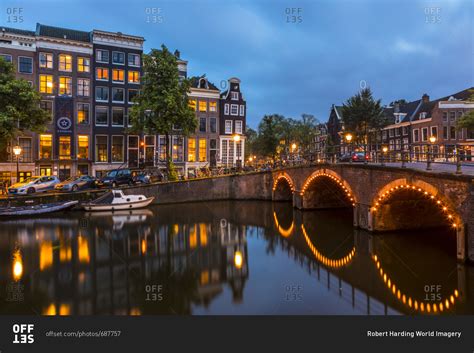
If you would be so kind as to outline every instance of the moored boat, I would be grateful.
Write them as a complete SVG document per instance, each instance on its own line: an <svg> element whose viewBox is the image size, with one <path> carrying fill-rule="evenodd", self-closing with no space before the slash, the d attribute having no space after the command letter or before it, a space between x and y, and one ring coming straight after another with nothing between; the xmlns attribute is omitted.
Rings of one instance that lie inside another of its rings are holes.
<svg viewBox="0 0 474 353"><path fill-rule="evenodd" d="M23 206L0 208L0 217L25 216L33 216L65 210L69 209L79 203L75 199L74 201L69 201L59 202L44 204Z"/></svg>
<svg viewBox="0 0 474 353"><path fill-rule="evenodd" d="M134 209L143 208L147 206L153 202L154 197L147 197L143 195L126 195L120 190L112 190L104 195L89 203L82 204L82 207L87 211L110 211L127 210Z"/></svg>

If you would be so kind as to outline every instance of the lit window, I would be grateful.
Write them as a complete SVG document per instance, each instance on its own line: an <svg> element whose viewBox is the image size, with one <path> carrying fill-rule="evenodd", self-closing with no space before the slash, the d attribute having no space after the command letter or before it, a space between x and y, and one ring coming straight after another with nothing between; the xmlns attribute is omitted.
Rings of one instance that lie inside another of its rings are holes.
<svg viewBox="0 0 474 353"><path fill-rule="evenodd" d="M88 58L82 57L78 57L78 72L90 72L90 59Z"/></svg>
<svg viewBox="0 0 474 353"><path fill-rule="evenodd" d="M128 64L129 66L140 67L140 55L138 54L133 54L129 53L128 56Z"/></svg>
<svg viewBox="0 0 474 353"><path fill-rule="evenodd" d="M212 112L216 112L217 110L217 102L212 101L210 102L209 103L209 111Z"/></svg>
<svg viewBox="0 0 474 353"><path fill-rule="evenodd" d="M106 68L96 68L96 78L97 80L101 80L108 81L109 79L109 70Z"/></svg>
<svg viewBox="0 0 474 353"><path fill-rule="evenodd" d="M112 136L112 162L123 162L124 160L124 136Z"/></svg>
<svg viewBox="0 0 474 353"><path fill-rule="evenodd" d="M108 63L109 61L109 51L107 50L98 49L97 51L96 49L96 61L99 62L104 63Z"/></svg>
<svg viewBox="0 0 474 353"><path fill-rule="evenodd" d="M196 160L196 140L190 138L188 141L188 162L195 162Z"/></svg>
<svg viewBox="0 0 474 353"><path fill-rule="evenodd" d="M123 83L124 81L124 70L117 69L113 69L112 72L112 81L117 82Z"/></svg>
<svg viewBox="0 0 474 353"><path fill-rule="evenodd" d="M60 77L59 80L59 95L72 95L72 78L70 77Z"/></svg>
<svg viewBox="0 0 474 353"><path fill-rule="evenodd" d="M87 79L78 79L77 82L77 95L87 97L90 95L90 81Z"/></svg>
<svg viewBox="0 0 474 353"><path fill-rule="evenodd" d="M50 134L41 134L39 140L39 158L42 159L51 159L52 157L52 135Z"/></svg>
<svg viewBox="0 0 474 353"><path fill-rule="evenodd" d="M207 102L205 101L200 100L199 103L199 111L202 112L206 112L207 110Z"/></svg>
<svg viewBox="0 0 474 353"><path fill-rule="evenodd" d="M51 75L40 75L40 92L43 93L52 94L53 92L53 76Z"/></svg>
<svg viewBox="0 0 474 353"><path fill-rule="evenodd" d="M199 139L199 161L202 162L206 162L207 158L206 141L206 139Z"/></svg>
<svg viewBox="0 0 474 353"><path fill-rule="evenodd" d="M72 71L72 56L70 55L64 54L60 54L59 57L59 70L62 71L68 71L68 72Z"/></svg>
<svg viewBox="0 0 474 353"><path fill-rule="evenodd" d="M128 74L128 82L131 83L136 83L136 84L140 83L140 73L137 71L129 71Z"/></svg>
<svg viewBox="0 0 474 353"><path fill-rule="evenodd" d="M20 57L22 56L18 57L18 72L22 73L26 73L29 74L33 73L33 59L29 57Z"/></svg>
<svg viewBox="0 0 474 353"><path fill-rule="evenodd" d="M71 137L69 136L59 136L59 159L70 159L71 157Z"/></svg>
<svg viewBox="0 0 474 353"><path fill-rule="evenodd" d="M80 124L89 124L89 104L85 103L78 103L77 108L77 123Z"/></svg>
<svg viewBox="0 0 474 353"><path fill-rule="evenodd" d="M108 145L108 140L107 136L101 135L97 135L96 138L96 146L95 148L96 154L95 158L96 162L108 162L108 157L107 153Z"/></svg>
<svg viewBox="0 0 474 353"><path fill-rule="evenodd" d="M113 51L112 54L112 62L113 64L117 64L124 65L125 63L125 54L122 52L117 52Z"/></svg>
<svg viewBox="0 0 474 353"><path fill-rule="evenodd" d="M191 107L195 112L196 108L196 99L189 99L188 101L189 107Z"/></svg>
<svg viewBox="0 0 474 353"><path fill-rule="evenodd" d="M88 159L89 155L89 136L85 135L78 135L78 145L77 158L80 159Z"/></svg>
<svg viewBox="0 0 474 353"><path fill-rule="evenodd" d="M53 67L53 54L51 53L39 53L39 67L41 68L45 68L52 69Z"/></svg>

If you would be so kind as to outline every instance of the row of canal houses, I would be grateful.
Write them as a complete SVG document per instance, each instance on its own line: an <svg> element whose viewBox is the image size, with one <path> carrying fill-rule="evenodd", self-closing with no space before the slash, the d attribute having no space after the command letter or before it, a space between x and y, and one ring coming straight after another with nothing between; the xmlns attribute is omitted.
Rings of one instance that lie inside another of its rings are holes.
<svg viewBox="0 0 474 353"><path fill-rule="evenodd" d="M474 155L474 130L462 129L457 128L457 121L465 114L474 109L474 102L472 98L474 91L474 86L433 100L427 94L423 94L421 98L410 102L403 101L394 103L384 108L384 114L388 124L381 131L375 132L368 150L372 154L386 146L392 155L400 157L403 151L406 159L409 154L414 159L425 159L427 152L432 152L440 158L451 155L456 151L461 151L469 161ZM350 147L344 139L345 129L343 121L343 110L341 105L332 105L327 123L319 125L318 132L313 145L314 154L319 158L323 159L328 151L333 151L330 145L337 146L338 153L347 153ZM429 142L432 135L436 138L434 143Z"/></svg>
<svg viewBox="0 0 474 353"><path fill-rule="evenodd" d="M35 31L0 27L0 57L13 64L17 78L25 79L41 93L41 107L51 113L51 121L44 134L27 133L10 142L0 154L0 179L8 183L34 175L56 175L63 179L70 176L86 174L100 176L109 170L126 167L136 168L164 166L166 137L127 134L128 112L141 86L143 48L145 39L139 36L99 30L82 31L37 24ZM234 77L222 82L223 92L203 76L191 77L192 87L189 94L190 104L195 108L198 127L193 136L183 137L178 129L170 138L170 155L181 174L186 175L197 168L244 165L246 103L241 92L241 81ZM180 77L188 78L188 62L180 58L180 51L175 51ZM16 177L16 158L12 152L15 145L20 145L22 151L19 160L19 175Z"/></svg>

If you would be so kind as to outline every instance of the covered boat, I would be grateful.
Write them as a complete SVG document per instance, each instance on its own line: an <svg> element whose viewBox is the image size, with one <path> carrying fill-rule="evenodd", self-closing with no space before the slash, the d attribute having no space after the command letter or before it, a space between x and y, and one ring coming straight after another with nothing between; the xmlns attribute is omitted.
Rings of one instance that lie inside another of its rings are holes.
<svg viewBox="0 0 474 353"><path fill-rule="evenodd" d="M82 204L83 208L87 211L107 211L126 210L142 208L148 206L154 199L154 197L147 197L143 195L126 195L120 190L112 190L93 201L89 203Z"/></svg>
<svg viewBox="0 0 474 353"><path fill-rule="evenodd" d="M69 209L76 205L79 202L74 200L75 201L69 201L59 202L44 204L33 205L13 207L0 208L0 217L13 216L33 216L65 210Z"/></svg>

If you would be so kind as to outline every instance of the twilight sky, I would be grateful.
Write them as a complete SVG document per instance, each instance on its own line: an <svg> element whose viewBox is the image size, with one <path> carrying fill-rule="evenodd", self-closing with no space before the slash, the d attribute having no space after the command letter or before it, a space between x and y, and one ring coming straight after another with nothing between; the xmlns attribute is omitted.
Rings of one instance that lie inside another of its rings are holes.
<svg viewBox="0 0 474 353"><path fill-rule="evenodd" d="M248 124L255 128L264 114L278 113L297 118L303 113L313 114L321 121L327 120L331 104L340 104L365 85L371 86L376 98L381 98L384 105L399 97L414 101L427 92L434 99L474 86L474 1L470 0L322 0L301 1L261 0L163 0L159 1L141 0L67 0L26 0L20 1L2 0L0 25L34 30L37 22L51 25L88 31L98 29L145 36L145 52L164 43L172 50L179 48L182 58L189 61L188 72L190 76L204 74L218 86L229 77L236 76L242 80L242 89L248 105ZM12 23L13 17L8 17L13 8L22 8L23 23ZM288 11L302 17L300 23L287 23Z"/></svg>

